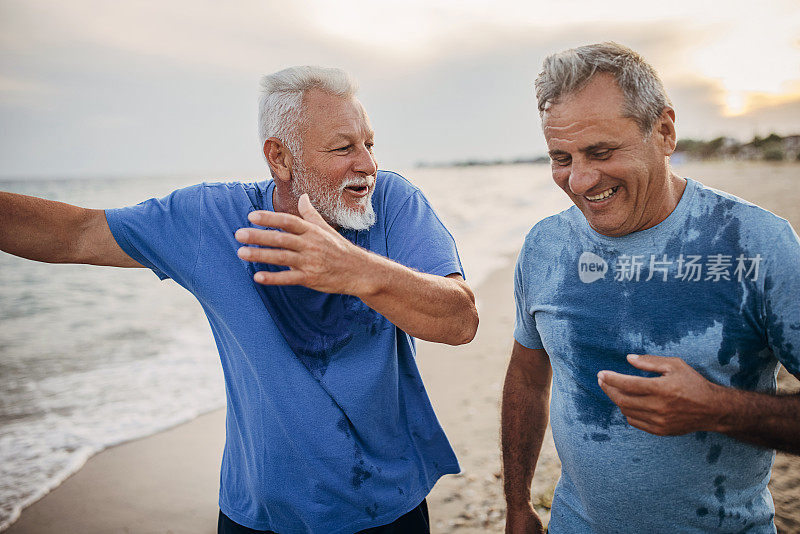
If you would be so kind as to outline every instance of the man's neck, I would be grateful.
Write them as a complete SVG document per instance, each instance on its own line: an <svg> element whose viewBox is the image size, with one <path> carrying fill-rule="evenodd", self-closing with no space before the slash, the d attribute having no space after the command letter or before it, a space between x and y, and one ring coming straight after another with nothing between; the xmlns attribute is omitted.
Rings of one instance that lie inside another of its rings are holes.
<svg viewBox="0 0 800 534"><path fill-rule="evenodd" d="M282 187L282 183L275 179L275 187L273 188L272 201L274 211L279 212L288 213L294 215L300 216L298 209L298 199L294 197L288 185Z"/></svg>
<svg viewBox="0 0 800 534"><path fill-rule="evenodd" d="M272 199L273 211L285 213L302 217L299 212L298 207L298 203L299 199L294 196L289 186L281 187L279 182L276 178L275 183L275 187L273 188ZM332 223L326 219L326 221L334 230L339 231L340 227L337 225Z"/></svg>
<svg viewBox="0 0 800 534"><path fill-rule="evenodd" d="M687 184L687 180L676 175L669 168L667 169L666 186L664 189L664 193L658 201L658 206L654 207L653 211L655 215L651 223L645 229L658 225L671 215L677 207L685 190Z"/></svg>

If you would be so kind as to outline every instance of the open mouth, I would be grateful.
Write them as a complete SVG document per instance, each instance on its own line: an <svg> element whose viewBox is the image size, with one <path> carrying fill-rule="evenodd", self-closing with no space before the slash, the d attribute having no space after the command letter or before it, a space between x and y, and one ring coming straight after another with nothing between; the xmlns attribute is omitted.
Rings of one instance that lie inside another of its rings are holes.
<svg viewBox="0 0 800 534"><path fill-rule="evenodd" d="M616 193L620 186L609 188L596 195L591 196L585 195L585 198L591 202L601 202L606 200L612 197Z"/></svg>
<svg viewBox="0 0 800 534"><path fill-rule="evenodd" d="M345 189L356 194L365 194L368 190L369 189L367 185L352 185L354 186L349 186L345 187Z"/></svg>
<svg viewBox="0 0 800 534"><path fill-rule="evenodd" d="M343 191L347 192L351 195L359 199L359 200L365 198L369 195L371 189L371 185L369 181L358 181L358 182L354 180L353 182L344 184Z"/></svg>

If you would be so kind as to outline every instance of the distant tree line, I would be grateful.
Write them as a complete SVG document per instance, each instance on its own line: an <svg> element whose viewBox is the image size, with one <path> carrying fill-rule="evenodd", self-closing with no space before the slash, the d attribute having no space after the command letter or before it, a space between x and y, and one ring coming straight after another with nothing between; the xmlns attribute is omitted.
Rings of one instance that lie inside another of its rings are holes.
<svg viewBox="0 0 800 534"><path fill-rule="evenodd" d="M692 160L723 159L780 161L787 160L800 161L800 135L790 135L782 137L774 132L766 137L754 136L751 141L744 143L729 137L720 137L710 140L683 139L678 141L674 157Z"/></svg>

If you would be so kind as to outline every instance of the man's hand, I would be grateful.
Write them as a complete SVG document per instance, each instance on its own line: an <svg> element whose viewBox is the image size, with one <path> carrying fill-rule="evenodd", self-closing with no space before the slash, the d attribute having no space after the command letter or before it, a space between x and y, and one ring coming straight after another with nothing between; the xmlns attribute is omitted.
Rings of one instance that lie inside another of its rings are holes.
<svg viewBox="0 0 800 534"><path fill-rule="evenodd" d="M266 211L253 211L248 217L250 221L261 226L280 229L284 231L243 228L236 232L235 237L240 243L265 246L269 248L241 247L238 251L239 257L250 262L287 266L290 270L277 272L259 271L254 278L256 282L266 285L301 285L321 292L347 294L358 296L368 290L365 269L369 264L370 254L347 240L329 225L311 204L307 194L299 198L298 206L301 217L285 213Z"/></svg>
<svg viewBox="0 0 800 534"><path fill-rule="evenodd" d="M470 342L476 333L478 322L473 293L459 273L440 276L418 272L379 255L360 248L347 240L327 224L311 204L307 195L301 195L298 205L300 217L282 212L256 211L249 214L249 218L253 223L270 228L278 228L285 231L241 228L234 234L237 240L246 244L266 246L271 248L240 247L238 256L247 261L287 266L289 270L277 272L260 271L254 275L254 281L267 285L300 285L322 292L354 295L408 334L419 339L456 345Z"/></svg>
<svg viewBox="0 0 800 534"><path fill-rule="evenodd" d="M658 373L662 376L650 378L626 375L604 370L598 373L598 383L603 390L620 409L631 425L647 432L661 436L680 435L696 431L715 430L721 415L718 411L720 394L723 388L708 381L680 358L630 354L628 358L629 363L638 369Z"/></svg>
<svg viewBox="0 0 800 534"><path fill-rule="evenodd" d="M517 506L509 506L507 510L505 530L506 534L544 534L544 528L541 520L530 502Z"/></svg>

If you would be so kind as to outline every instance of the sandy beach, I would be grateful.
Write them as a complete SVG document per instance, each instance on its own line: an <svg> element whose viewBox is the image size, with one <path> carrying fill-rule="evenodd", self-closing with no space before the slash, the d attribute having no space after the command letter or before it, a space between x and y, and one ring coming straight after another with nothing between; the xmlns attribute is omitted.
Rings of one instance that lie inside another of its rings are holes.
<svg viewBox="0 0 800 534"><path fill-rule="evenodd" d="M224 409L155 435L111 448L91 458L83 468L48 495L22 512L20 519L7 531L12 534L33 533L163 533L210 534L216 532L217 500L219 469L224 438ZM504 514L499 448L499 403L504 374L511 347L513 324L513 303L512 284L514 256L509 255L504 267L493 272L476 290L481 323L476 339L465 347L451 347L419 342L418 362L434 406L462 465L463 473L441 479L429 497L433 533L456 532L470 533L503 532ZM775 165L773 175L755 184L746 172L739 181L725 165L710 168L700 165L677 168L677 172L750 200L790 220L795 228L800 228L800 208L796 191L800 165ZM776 508L776 523L780 533L800 532L800 457L777 454L771 486ZM560 466L550 436L545 442L534 482L534 502L545 519ZM800 383L782 370L779 382L784 391L800 390Z"/></svg>

